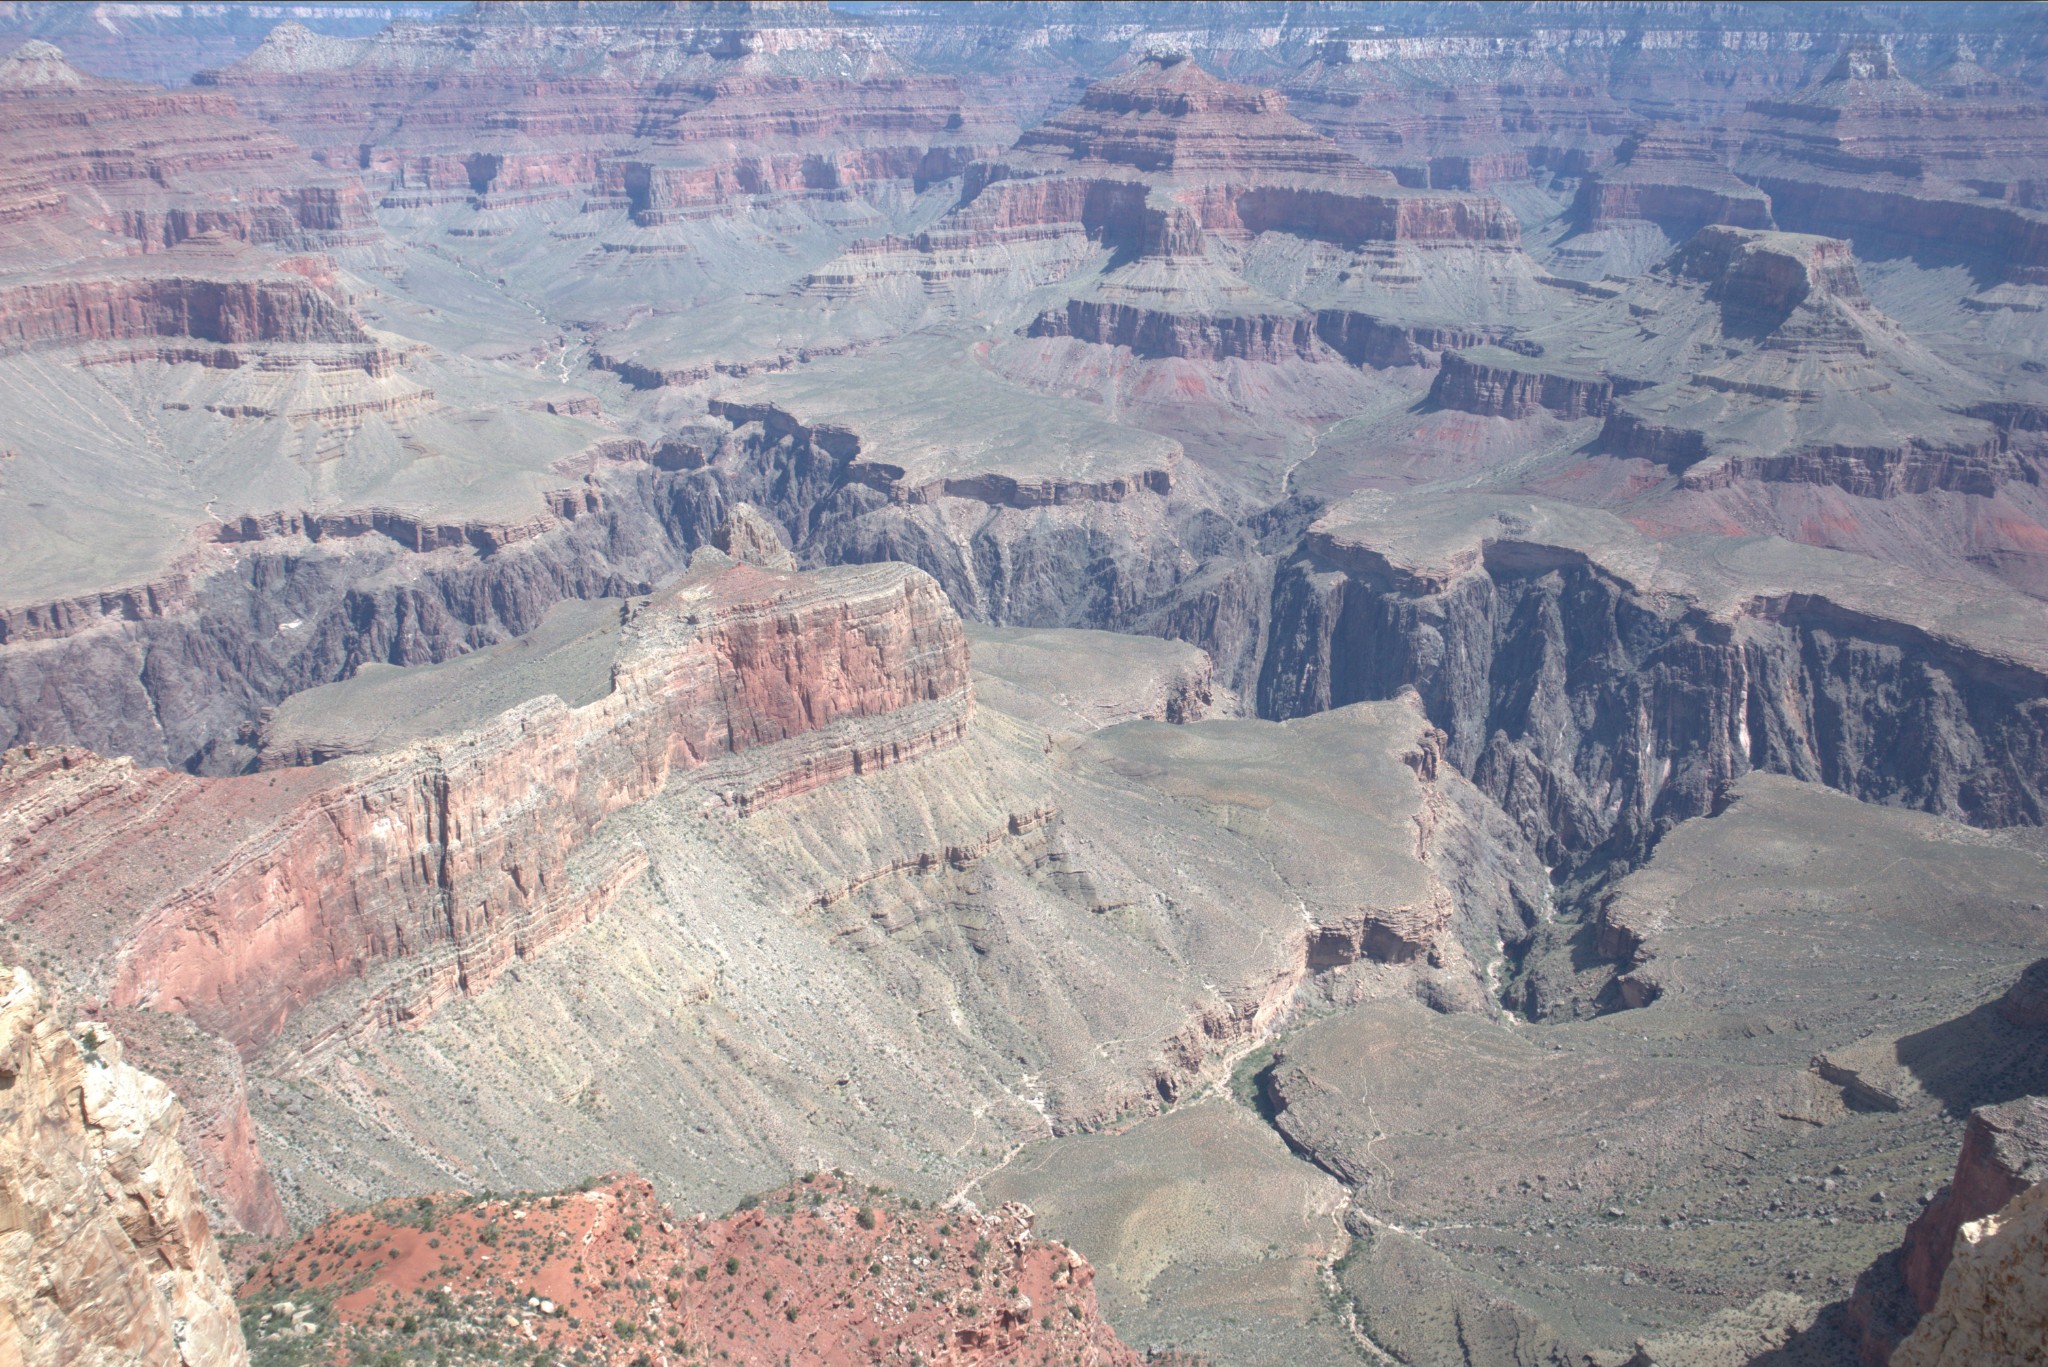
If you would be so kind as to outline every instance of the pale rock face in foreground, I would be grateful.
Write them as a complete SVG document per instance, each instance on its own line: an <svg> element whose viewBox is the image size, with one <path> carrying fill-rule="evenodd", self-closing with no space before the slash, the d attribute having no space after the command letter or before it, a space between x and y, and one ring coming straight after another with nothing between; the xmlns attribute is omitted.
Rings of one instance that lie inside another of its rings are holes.
<svg viewBox="0 0 2048 1367"><path fill-rule="evenodd" d="M177 1141L182 1109L164 1082L123 1063L120 1045L89 1023L68 1032L52 1018L48 1002L24 969L0 967L0 1367L64 1364L241 1367L247 1360L227 1274L209 1231L196 1184Z"/></svg>
<svg viewBox="0 0 2048 1367"><path fill-rule="evenodd" d="M2004 1367L2048 1361L2048 1221L2048 1186L2036 1186L2016 1197L1998 1213L1962 1226L1935 1309L1924 1317L1892 1358L1893 1367Z"/></svg>

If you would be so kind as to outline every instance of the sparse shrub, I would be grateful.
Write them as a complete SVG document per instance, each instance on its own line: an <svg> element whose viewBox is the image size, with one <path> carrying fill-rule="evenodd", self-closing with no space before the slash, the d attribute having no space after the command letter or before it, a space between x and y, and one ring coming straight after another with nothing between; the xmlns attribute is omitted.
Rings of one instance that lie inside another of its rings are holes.
<svg viewBox="0 0 2048 1367"><path fill-rule="evenodd" d="M739 1259L735 1256L729 1255L725 1260L724 1265L727 1275L735 1275L739 1269Z"/></svg>
<svg viewBox="0 0 2048 1367"><path fill-rule="evenodd" d="M856 1221L863 1230L873 1230L876 1226L876 1216L874 1210L867 1206L861 1206L856 1215Z"/></svg>

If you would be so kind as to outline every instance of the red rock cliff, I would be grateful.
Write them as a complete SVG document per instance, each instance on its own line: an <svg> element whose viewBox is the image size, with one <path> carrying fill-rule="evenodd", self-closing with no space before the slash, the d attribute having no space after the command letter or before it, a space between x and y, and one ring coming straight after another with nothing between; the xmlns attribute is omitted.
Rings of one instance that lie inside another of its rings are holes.
<svg viewBox="0 0 2048 1367"><path fill-rule="evenodd" d="M421 1016L456 994L480 990L510 963L599 912L643 866L635 850L614 850L572 866L571 855L610 813L658 793L672 778L722 760L706 796L750 807L949 744L963 735L971 705L966 638L937 584L916 570L894 564L794 576L738 566L642 608L625 628L610 695L574 710L551 695L523 704L472 730L365 759L244 778L201 780L69 751L14 751L0 768L0 832L12 855L0 877L0 913L74 939L110 906L136 906L142 914L108 935L106 987L116 1004L181 1011L248 1053L277 1035L299 1010L334 985L376 974L371 1009L388 1022Z"/></svg>

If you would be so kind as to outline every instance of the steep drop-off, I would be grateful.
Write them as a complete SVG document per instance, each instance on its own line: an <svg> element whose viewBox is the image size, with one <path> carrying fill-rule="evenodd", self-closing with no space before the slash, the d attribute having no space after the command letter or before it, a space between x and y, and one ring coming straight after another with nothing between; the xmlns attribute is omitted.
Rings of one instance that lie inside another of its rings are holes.
<svg viewBox="0 0 2048 1367"><path fill-rule="evenodd" d="M179 1010L251 1053L325 989L395 960L406 970L371 995L370 1018L416 1018L455 994L479 991L509 964L591 917L645 864L626 850L615 864L570 875L566 858L610 812L656 793L670 777L728 755L752 760L724 777L727 800L746 806L958 740L969 709L965 638L935 584L914 571L890 566L797 578L736 567L695 578L668 598L622 607L622 642L606 695L579 709L543 696L445 739L421 739L380 756L262 778L197 780L69 750L15 750L6 759L9 821L22 848L8 863L6 901L54 935L77 899L51 895L50 879L78 879L84 829L108 852L151 844L190 881L165 883L160 866L136 884L125 860L107 859L94 877L138 913L121 933L106 987L116 1002ZM331 759L314 741L298 759Z"/></svg>
<svg viewBox="0 0 2048 1367"><path fill-rule="evenodd" d="M248 1361L230 1285L178 1139L180 1107L164 1083L124 1063L120 1044L94 1022L64 1027L25 968L0 966L0 971L0 1243L0 1357L26 1367L91 1362L117 1367L239 1367Z"/></svg>
<svg viewBox="0 0 2048 1367"><path fill-rule="evenodd" d="M2048 746L2039 699L2047 684L2037 666L1809 592L1761 594L1726 613L1705 611L1666 591L1652 595L1572 545L1549 545L1504 526L1454 569L1408 569L1349 534L1334 514L1275 578L1273 630L1257 695L1260 714L1285 718L1414 687L1432 719L1448 733L1448 757L1531 833L1548 862L1566 874L1602 859L1624 869L1675 822L1708 813L1731 780L1753 767L1825 783L1865 800L1908 805L1984 825L2039 825Z"/></svg>

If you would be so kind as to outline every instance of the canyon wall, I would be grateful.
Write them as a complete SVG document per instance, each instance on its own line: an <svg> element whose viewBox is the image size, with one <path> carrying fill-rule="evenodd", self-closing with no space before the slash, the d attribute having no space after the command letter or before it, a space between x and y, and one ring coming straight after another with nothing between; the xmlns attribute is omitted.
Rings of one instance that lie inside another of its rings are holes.
<svg viewBox="0 0 2048 1367"><path fill-rule="evenodd" d="M120 1044L91 1022L67 1029L24 968L0 968L0 1146L0 1358L29 1367L87 1362L119 1367L243 1367L247 1359L230 1283L201 1206L199 1190L178 1143L180 1107L164 1083L124 1063Z"/></svg>
<svg viewBox="0 0 2048 1367"><path fill-rule="evenodd" d="M60 280L12 285L0 291L0 345L24 347L147 338L184 338L232 346L259 343L322 343L360 348L371 356L370 364L388 367L388 358L379 359L367 333L346 309L302 277L287 275L250 279L201 278L173 275L116 275L109 278ZM241 362L231 355L224 360L229 368Z"/></svg>
<svg viewBox="0 0 2048 1367"><path fill-rule="evenodd" d="M1624 869L1678 820L1708 813L1729 780L1754 767L1828 784L1864 800L1910 805L1981 825L2040 824L2038 795L2048 774L2048 733L2037 700L2048 683L2032 671L1842 608L1815 594L1756 601L1728 621L1642 593L1576 552L1517 542L1490 543L1474 570L1443 579L1417 577L1312 532L1307 550L1282 566L1274 588L1273 624L1257 698L1260 715L1285 718L1416 688L1432 720L1447 732L1449 760L1529 830L1547 862L1568 872L1605 856Z"/></svg>
<svg viewBox="0 0 2048 1367"><path fill-rule="evenodd" d="M672 777L728 757L709 799L747 807L956 742L965 731L970 703L965 636L936 584L899 565L791 576L740 566L689 583L677 597L640 605L627 623L609 694L578 709L544 696L453 736L411 743L381 756L239 779L195 779L63 749L19 749L5 760L6 805L19 847L0 892L15 913L54 925L78 913L78 831L92 829L100 840L161 849L185 871L167 887L162 866L131 888L118 867L93 866L139 913L105 985L116 1004L175 1009L251 1053L319 994L345 980L374 976L371 1019L416 1019L455 994L480 990L511 963L599 912L645 864L630 847L571 862L608 813L657 793Z"/></svg>
<svg viewBox="0 0 2048 1367"><path fill-rule="evenodd" d="M1890 1360L1894 1367L2019 1367L2039 1358L2041 1341L2048 1336L2048 1199L2048 1188L2036 1185L1994 1214L1964 1225L1958 1235L1955 1256L1934 1306Z"/></svg>

